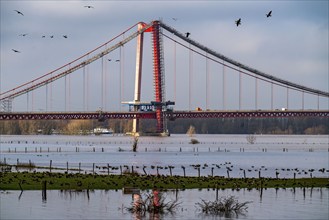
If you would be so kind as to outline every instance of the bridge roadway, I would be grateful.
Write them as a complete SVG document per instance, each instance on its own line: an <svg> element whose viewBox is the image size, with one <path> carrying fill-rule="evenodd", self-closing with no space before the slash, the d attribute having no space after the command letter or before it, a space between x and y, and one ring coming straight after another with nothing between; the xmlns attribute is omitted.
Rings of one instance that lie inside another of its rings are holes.
<svg viewBox="0 0 329 220"><path fill-rule="evenodd" d="M277 110L238 110L240 111L232 110L219 110L215 111L169 111L165 112L167 118L171 120L186 118L264 118L287 117L329 117L329 110L283 110L285 111ZM50 120L93 119L101 120L112 119L156 119L156 114L154 111L138 112L104 112L98 111L94 112L8 112L0 112L0 121L3 120Z"/></svg>

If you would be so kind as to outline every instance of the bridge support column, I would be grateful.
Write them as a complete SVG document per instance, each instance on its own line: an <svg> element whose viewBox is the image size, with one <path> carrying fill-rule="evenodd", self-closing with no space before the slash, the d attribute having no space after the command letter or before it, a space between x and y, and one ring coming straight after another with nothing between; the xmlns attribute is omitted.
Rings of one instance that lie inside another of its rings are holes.
<svg viewBox="0 0 329 220"><path fill-rule="evenodd" d="M135 83L135 88L134 99L134 103L136 103L140 102L141 97L141 87L142 69L143 49L143 33L142 33L138 35L137 40L136 60L136 64ZM133 125L132 132L134 135L138 134L139 130L139 119L133 119ZM144 27L143 23L139 23L138 26L138 30L140 30ZM138 111L139 110L139 106L135 105L134 107L134 111Z"/></svg>
<svg viewBox="0 0 329 220"><path fill-rule="evenodd" d="M157 133L165 133L166 131L165 124L165 119L163 109L163 104L165 100L164 79L164 70L163 59L162 36L160 32L160 26L159 21L153 21L152 35L153 57L153 69L154 77L155 101L158 103L162 103L161 105L157 105L156 107Z"/></svg>

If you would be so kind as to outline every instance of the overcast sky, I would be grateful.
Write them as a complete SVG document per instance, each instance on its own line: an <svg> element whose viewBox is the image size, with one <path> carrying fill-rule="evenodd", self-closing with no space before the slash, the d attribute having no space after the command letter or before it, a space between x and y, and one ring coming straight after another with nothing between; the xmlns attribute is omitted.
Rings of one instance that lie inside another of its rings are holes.
<svg viewBox="0 0 329 220"><path fill-rule="evenodd" d="M73 1L57 1L1 0L1 62L0 91L3 92L38 77L65 64L100 45L140 21L148 22L159 19L183 33L190 32L190 38L224 55L261 71L308 87L329 91L328 48L328 14L329 6L327 0L279 1L236 1L232 0L224 1L104 1L89 0ZM125 62L124 73L128 80L134 78L135 46L135 40L130 48L126 47L124 52ZM216 85L213 81L221 78L211 71L219 71L221 67L210 66L210 73L214 75L210 85L212 94L210 98L212 108L217 108L224 103L213 93L220 93L213 88L221 87L220 83ZM165 47L166 59L166 75L172 78L172 65L173 43L169 42ZM173 81L167 80L167 98L173 100L174 95ZM181 65L188 66L188 52L181 52L177 48L177 56L185 56L177 60L182 60ZM119 65L113 62L107 66L109 73L118 72ZM146 87L152 87L152 76L145 76L142 81ZM180 102L181 96L177 94L177 108L186 109L186 100ZM126 89L123 100L131 100L133 96L133 90ZM121 58L118 50L106 57L113 59ZM145 71L152 70L151 61L144 60ZM201 101L194 101L193 107L200 105L204 107L204 97L199 97ZM328 99L321 99L321 108L328 108ZM196 86L204 94L206 84L202 82ZM179 78L187 78L177 72L178 77L177 84L182 83ZM115 93L118 89L107 88L106 92ZM241 24L238 28L234 22L241 17ZM192 57L195 65L202 58ZM152 99L153 95L143 95L144 99ZM267 18L265 14L272 10L272 17ZM281 101L276 107L280 107L285 102L283 97ZM20 100L26 107L27 98ZM105 85L113 88L117 82ZM187 90L179 92L179 87L177 91L185 96ZM144 44L151 44L148 37ZM239 87L237 83L227 87ZM49 102L47 107L35 107L41 109L49 108ZM97 103L92 108L97 108L101 104ZM196 66L193 72L197 74L198 69ZM193 84L198 84L196 76ZM19 14L15 10L21 11L24 15ZM106 95L110 101L112 95ZM281 96L282 92L275 95L277 97ZM17 110L20 103L15 103ZM316 106L305 106L314 109ZM183 72L189 71L187 67ZM128 81L125 87L129 87ZM196 98L198 92L194 92ZM16 53L13 49L21 52ZM73 84L71 90L75 89ZM67 38L62 37L67 34Z"/></svg>

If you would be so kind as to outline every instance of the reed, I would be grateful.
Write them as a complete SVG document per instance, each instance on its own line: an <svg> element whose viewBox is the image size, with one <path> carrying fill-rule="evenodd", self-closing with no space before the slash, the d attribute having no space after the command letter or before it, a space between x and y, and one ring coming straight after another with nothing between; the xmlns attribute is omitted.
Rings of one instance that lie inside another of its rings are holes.
<svg viewBox="0 0 329 220"><path fill-rule="evenodd" d="M238 202L238 201L234 196L230 196L228 197L222 197L217 200L213 201L207 201L202 199L201 202L196 203L197 206L201 209L202 213L206 214L224 216L227 218L231 218L234 214L237 215L242 213L246 211L248 207L247 204L251 203L250 201L244 202Z"/></svg>

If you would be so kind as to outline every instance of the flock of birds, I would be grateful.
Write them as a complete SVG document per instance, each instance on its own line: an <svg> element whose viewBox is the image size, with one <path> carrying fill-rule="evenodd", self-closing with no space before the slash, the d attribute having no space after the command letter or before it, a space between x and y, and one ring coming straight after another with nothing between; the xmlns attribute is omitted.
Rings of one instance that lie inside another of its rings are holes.
<svg viewBox="0 0 329 220"><path fill-rule="evenodd" d="M223 168L227 173L229 178L229 173L235 169L235 172L243 172L245 176L245 172L251 173L254 172L258 172L260 176L260 171L266 171L269 169L263 165L258 168L252 165L251 167L247 168L238 168L235 166L233 166L231 162L227 162L219 164L192 164L188 166L198 171L198 175L200 178L200 171L211 168L211 175L207 176L214 176L214 169L219 169ZM106 170L110 170L115 171L120 169L120 174L127 173L133 173L137 174L140 170L141 167L145 175L151 175L152 172L147 173L146 169L148 166L145 165L141 166L130 166L126 165L114 166L99 166L95 165L96 169L101 170L101 169ZM318 169L318 170L314 169L310 169L288 168L282 168L280 169L276 168L275 173L276 179L280 175L280 171L286 178L285 174L291 174L296 173L293 175L306 175L310 174L312 178L313 172L329 173L329 170L325 168ZM157 176L161 176L159 170L170 170L170 176L172 176L172 170L176 166L162 166L150 165L149 164L149 168L153 170L156 169ZM182 165L181 168L183 169L184 177L186 176L185 172L187 167ZM265 174L269 176L269 173ZM166 175L165 173L161 175Z"/></svg>
<svg viewBox="0 0 329 220"><path fill-rule="evenodd" d="M235 21L236 26L242 25L241 24L241 18L239 18L239 19ZM266 15L267 19L268 18L272 16L272 11L273 10L269 11ZM15 10L14 11L18 14L24 16L24 15L21 11ZM94 9L94 7L90 5L83 6L86 8L93 9ZM189 37L191 33L190 32L186 32L185 35L187 39ZM18 36L22 36L24 37L28 35L26 32L25 34L21 34ZM15 52L17 53L20 53L20 51L13 49L11 50ZM63 36L65 39L69 37L67 35L63 35ZM177 18L171 18L175 21L176 21L179 19ZM54 35L51 35L50 38L54 38ZM43 35L42 38L44 38L47 36ZM116 62L119 62L119 60L116 60ZM110 59L109 61L111 61Z"/></svg>
<svg viewBox="0 0 329 220"><path fill-rule="evenodd" d="M24 15L21 11L17 10L13 10L19 15L24 16ZM22 52L16 49L12 49L13 52L17 53L21 53ZM90 5L88 5L83 7L87 8L92 9L94 8L94 7ZM27 33L23 33L25 34L19 34L19 36L24 37L25 37L29 34ZM67 39L68 37L68 35L62 35L63 38ZM48 36L52 39L54 38L54 35L52 35ZM46 35L42 35L42 38L46 38Z"/></svg>
<svg viewBox="0 0 329 220"><path fill-rule="evenodd" d="M239 18L239 19L235 21L236 26L242 25L241 24L241 18ZM268 18L272 16L272 11L273 10L269 11L266 15L267 19ZM186 39L187 38L189 37L191 33L190 32L186 32L185 35ZM171 18L175 21L179 20L176 18L175 18Z"/></svg>
<svg viewBox="0 0 329 220"><path fill-rule="evenodd" d="M236 26L242 25L241 24L241 18L239 18L239 19L235 21ZM266 15L267 19L268 18L272 16L272 11L273 10L269 11ZM190 33L188 32L185 33L186 38L188 38L190 35ZM177 18L173 18L173 20L177 21Z"/></svg>
<svg viewBox="0 0 329 220"><path fill-rule="evenodd" d="M239 19L235 21L236 25L237 26L241 25L241 18L239 18ZM269 11L266 15L267 19L268 18L272 16L272 11L273 10Z"/></svg>

